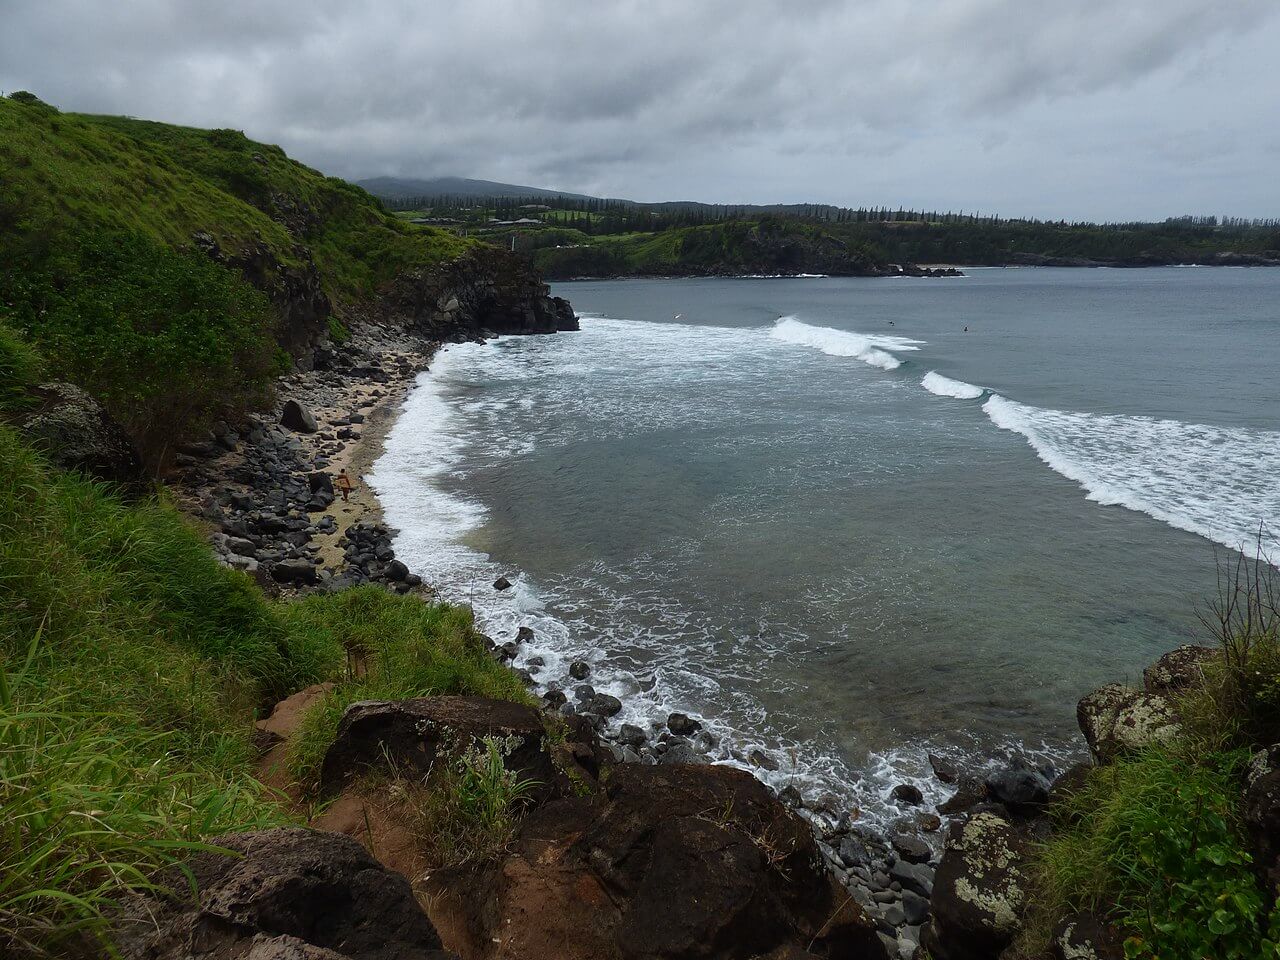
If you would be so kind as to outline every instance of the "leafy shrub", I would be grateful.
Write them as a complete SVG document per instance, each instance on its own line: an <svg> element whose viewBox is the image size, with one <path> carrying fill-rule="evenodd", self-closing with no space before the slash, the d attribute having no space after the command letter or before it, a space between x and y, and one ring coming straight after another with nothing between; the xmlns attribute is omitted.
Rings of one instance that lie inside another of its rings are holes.
<svg viewBox="0 0 1280 960"><path fill-rule="evenodd" d="M1276 936L1280 931L1280 908L1265 899L1255 877L1238 817L1240 780L1248 751L1218 752L1195 760L1168 749L1156 749L1092 771L1087 783L1057 812L1060 821L1053 837L1039 852L1035 904L1023 946L1028 955L1043 947L1056 919L1081 908L1111 913L1127 932L1126 955L1133 958L1212 958L1216 960L1246 960L1277 955Z"/></svg>
<svg viewBox="0 0 1280 960"><path fill-rule="evenodd" d="M13 321L42 349L53 375L74 381L92 392L129 430L150 462L161 463L175 444L218 419L262 402L280 368L273 332L274 314L265 296L231 272L196 253L176 253L136 233L78 238L38 264L15 265L0 277L0 298L12 303Z"/></svg>

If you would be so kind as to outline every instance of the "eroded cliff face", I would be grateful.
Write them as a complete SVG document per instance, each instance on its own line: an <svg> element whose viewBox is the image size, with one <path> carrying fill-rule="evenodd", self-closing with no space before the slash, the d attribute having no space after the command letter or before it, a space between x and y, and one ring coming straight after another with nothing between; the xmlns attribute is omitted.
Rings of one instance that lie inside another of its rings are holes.
<svg viewBox="0 0 1280 960"><path fill-rule="evenodd" d="M388 319L397 320L411 330L442 341L471 339L488 334L539 334L580 329L577 318L567 300L552 296L529 260L497 248L479 247L456 261L401 275L382 297L382 307Z"/></svg>

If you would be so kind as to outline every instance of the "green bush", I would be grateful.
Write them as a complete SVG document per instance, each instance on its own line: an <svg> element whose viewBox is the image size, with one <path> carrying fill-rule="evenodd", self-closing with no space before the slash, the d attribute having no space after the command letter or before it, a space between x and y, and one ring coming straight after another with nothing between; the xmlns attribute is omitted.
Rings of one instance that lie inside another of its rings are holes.
<svg viewBox="0 0 1280 960"><path fill-rule="evenodd" d="M137 234L114 234L80 238L40 263L16 264L0 275L0 298L12 304L12 321L41 348L53 376L74 381L93 393L128 430L151 463L160 463L175 444L216 420L263 402L280 367L273 332L275 316L265 296L222 267L197 253L177 253Z"/></svg>
<svg viewBox="0 0 1280 960"><path fill-rule="evenodd" d="M315 645L336 646L348 651L348 678L309 711L291 747L291 767L298 782L310 789L317 784L321 762L347 706L361 700L389 700L437 694L469 694L532 704L532 698L516 675L495 661L488 653L474 627L469 608L442 604L426 604L417 598L396 596L378 587L368 586L333 594L311 595L285 608L292 629Z"/></svg>
<svg viewBox="0 0 1280 960"><path fill-rule="evenodd" d="M1238 815L1242 772L1248 751L1216 752L1195 760L1170 749L1155 749L1092 771L1086 784L1057 812L1057 831L1039 853L1033 912L1025 932L1024 951L1030 955L1044 947L1055 920L1079 909L1110 913L1126 932L1126 956L1134 958L1211 958L1215 960L1247 960L1279 956L1280 907L1265 898L1255 876Z"/></svg>

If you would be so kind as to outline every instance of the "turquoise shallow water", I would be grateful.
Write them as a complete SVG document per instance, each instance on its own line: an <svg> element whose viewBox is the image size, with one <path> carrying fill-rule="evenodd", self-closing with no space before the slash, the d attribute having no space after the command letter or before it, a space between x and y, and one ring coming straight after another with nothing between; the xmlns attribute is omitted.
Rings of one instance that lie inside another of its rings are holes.
<svg viewBox="0 0 1280 960"><path fill-rule="evenodd" d="M987 752L1015 743L1060 754L1074 750L1074 701L1095 684L1137 675L1145 662L1196 634L1195 604L1214 590L1215 548L1238 542L1263 520L1280 527L1280 403L1275 388L1280 349L1280 271L1175 268L1148 270L977 270L964 280L700 280L559 283L584 318L582 333L448 347L411 397L372 479L399 534L396 552L453 598L471 600L495 636L532 624L538 638L521 659L543 658L538 677L556 682L571 658L593 663L593 683L625 700L621 720L643 723L677 708L705 717L726 763L759 746L779 759L778 784L793 778L846 794L874 815L897 780L924 777L923 751ZM517 590L496 595L488 585L499 571L517 581Z"/></svg>

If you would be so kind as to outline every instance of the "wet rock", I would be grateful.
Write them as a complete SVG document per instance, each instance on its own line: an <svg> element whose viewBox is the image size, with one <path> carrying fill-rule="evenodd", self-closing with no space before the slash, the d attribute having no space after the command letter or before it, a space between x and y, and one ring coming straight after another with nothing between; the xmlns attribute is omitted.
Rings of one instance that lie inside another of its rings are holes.
<svg viewBox="0 0 1280 960"><path fill-rule="evenodd" d="M917 817L917 823L922 831L930 833L935 832L940 829L942 822L941 818L934 813L920 813Z"/></svg>
<svg viewBox="0 0 1280 960"><path fill-rule="evenodd" d="M503 576L494 581L493 586L495 590L501 592L509 589L512 587L512 583L504 576Z"/></svg>
<svg viewBox="0 0 1280 960"><path fill-rule="evenodd" d="M758 748L751 750L748 756L748 760L753 766L773 772L776 772L779 768L777 761L764 751Z"/></svg>
<svg viewBox="0 0 1280 960"><path fill-rule="evenodd" d="M976 813L948 838L946 849L934 879L934 890L930 902L932 920L922 944L938 960L986 960L997 955L1008 945L1019 930L1027 895L1027 880L1023 872L1025 843L1011 823L990 813Z"/></svg>
<svg viewBox="0 0 1280 960"><path fill-rule="evenodd" d="M576 680L585 680L590 676L591 668L587 662L582 660L572 661L569 670L570 677Z"/></svg>
<svg viewBox="0 0 1280 960"><path fill-rule="evenodd" d="M543 701L549 708L556 709L567 703L567 698L563 691L557 690L548 690L543 696Z"/></svg>
<svg viewBox="0 0 1280 960"><path fill-rule="evenodd" d="M297 432L306 433L315 433L318 429L315 419L311 412L297 400L290 398L283 405L280 421L282 425Z"/></svg>
<svg viewBox="0 0 1280 960"><path fill-rule="evenodd" d="M397 559L392 559L388 564L385 573L387 579L394 582L400 582L405 581L409 574L407 566L401 561Z"/></svg>
<svg viewBox="0 0 1280 960"><path fill-rule="evenodd" d="M1009 766L988 776L984 783L988 797L1005 806L1011 812L1018 815L1033 814L1047 802L1050 790L1050 781L1024 757L1015 757L1010 762Z"/></svg>
<svg viewBox="0 0 1280 960"><path fill-rule="evenodd" d="M701 730L702 726L698 721L692 719L685 714L674 712L668 715L667 726L672 733L681 736L691 736Z"/></svg>
<svg viewBox="0 0 1280 960"><path fill-rule="evenodd" d="M611 695L602 693L596 693L584 703L583 711L606 719L614 716L623 710L621 700Z"/></svg>
<svg viewBox="0 0 1280 960"><path fill-rule="evenodd" d="M529 626L522 626L518 628L514 641L518 644L530 642L534 639L534 631Z"/></svg>
<svg viewBox="0 0 1280 960"><path fill-rule="evenodd" d="M1181 728L1171 701L1162 694L1133 690L1119 684L1109 684L1094 691L1079 701L1077 709L1077 721L1096 762L1100 764L1108 763L1119 755L1157 743L1166 742L1176 736Z"/></svg>
<svg viewBox="0 0 1280 960"><path fill-rule="evenodd" d="M871 862L871 855L866 846L860 839L852 836L845 836L839 841L836 851L841 861L848 867L864 867Z"/></svg>
<svg viewBox="0 0 1280 960"><path fill-rule="evenodd" d="M446 960L454 955L444 952L438 934L416 900L408 881L379 864L356 840L340 834L298 829L278 829L220 837L214 843L239 855L200 853L186 863L200 900L150 898L137 902L138 917L122 925L119 938L125 960L184 960L196 956L210 960ZM174 888L183 890L187 884L183 876L174 876Z"/></svg>
<svg viewBox="0 0 1280 960"><path fill-rule="evenodd" d="M646 732L636 725L624 723L620 728L616 738L619 743L635 748L642 747L648 740Z"/></svg>
<svg viewBox="0 0 1280 960"><path fill-rule="evenodd" d="M952 762L941 756L933 753L928 753L928 759L935 776L939 781L945 784L955 784L959 778L958 770Z"/></svg>
<svg viewBox="0 0 1280 960"><path fill-rule="evenodd" d="M902 783L894 787L890 793L890 799L896 803L909 806L920 805L923 801L923 794L919 788L909 783Z"/></svg>
<svg viewBox="0 0 1280 960"><path fill-rule="evenodd" d="M1205 667L1221 655L1217 648L1193 645L1182 645L1160 657L1155 663L1144 669L1144 687L1148 692L1161 693L1186 689L1200 684L1203 680Z"/></svg>
<svg viewBox="0 0 1280 960"><path fill-rule="evenodd" d="M917 837L906 834L895 834L891 840L892 849L903 859L910 863L925 863L932 857L932 849L929 844Z"/></svg>

